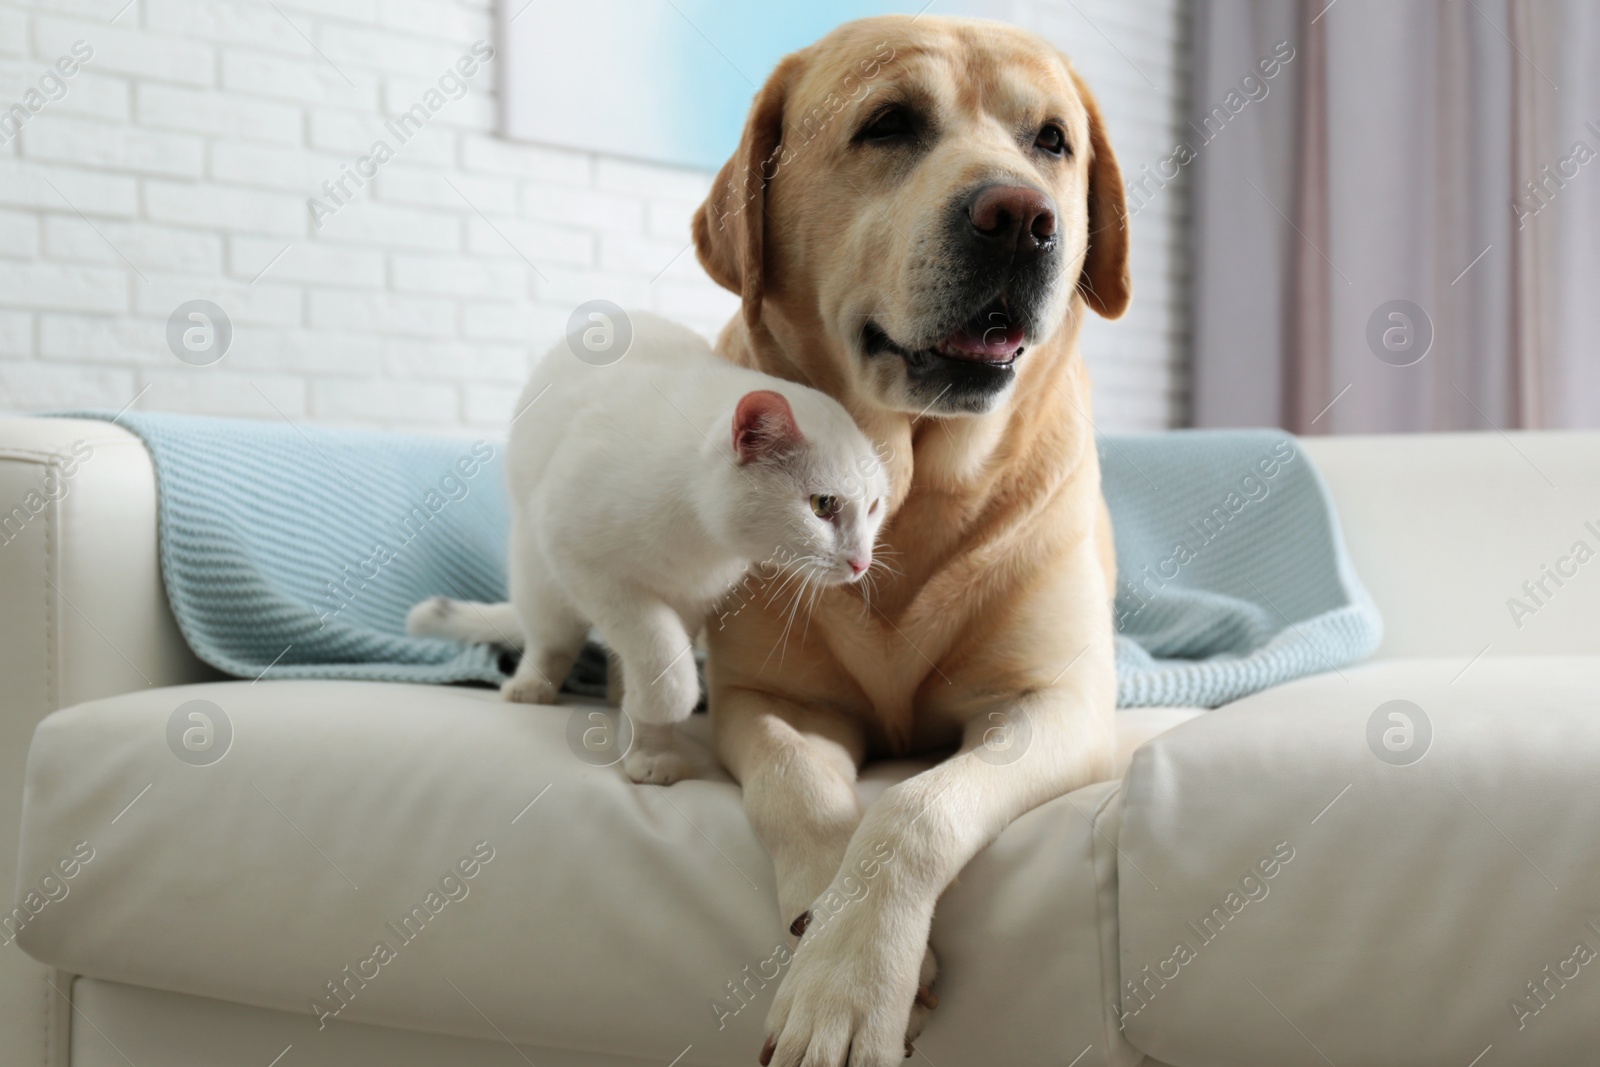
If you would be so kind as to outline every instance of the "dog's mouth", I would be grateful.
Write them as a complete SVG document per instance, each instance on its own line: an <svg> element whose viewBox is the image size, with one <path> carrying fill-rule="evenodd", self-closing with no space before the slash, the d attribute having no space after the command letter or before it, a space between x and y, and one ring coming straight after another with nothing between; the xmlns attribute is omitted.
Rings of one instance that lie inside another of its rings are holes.
<svg viewBox="0 0 1600 1067"><path fill-rule="evenodd" d="M974 315L934 343L918 347L899 345L875 322L869 320L863 327L862 340L863 348L868 355L893 354L905 359L911 366L924 365L940 360L951 360L982 365L999 370L1009 370L1024 351L1027 328L1013 316L1007 298L1002 294L985 305Z"/></svg>

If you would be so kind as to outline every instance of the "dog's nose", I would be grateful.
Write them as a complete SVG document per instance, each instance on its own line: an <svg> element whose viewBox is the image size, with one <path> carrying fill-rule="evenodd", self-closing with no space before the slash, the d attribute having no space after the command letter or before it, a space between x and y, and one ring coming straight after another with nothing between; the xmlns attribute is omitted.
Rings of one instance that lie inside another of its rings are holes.
<svg viewBox="0 0 1600 1067"><path fill-rule="evenodd" d="M978 244L991 255L1020 256L1027 259L1053 245L1056 231L1056 215L1053 200L1040 190L1025 186L995 184L982 187L973 194L967 203L967 215Z"/></svg>

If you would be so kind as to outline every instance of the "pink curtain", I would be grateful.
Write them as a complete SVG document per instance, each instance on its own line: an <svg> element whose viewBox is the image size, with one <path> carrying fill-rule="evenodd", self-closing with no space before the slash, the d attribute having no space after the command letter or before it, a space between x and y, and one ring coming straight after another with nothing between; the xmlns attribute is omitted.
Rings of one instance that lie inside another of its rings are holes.
<svg viewBox="0 0 1600 1067"><path fill-rule="evenodd" d="M1192 171L1194 206L1194 422L1201 426L1278 425L1302 433L1600 427L1600 26L1600 5L1578 0L1460 0L1396 3L1391 0L1201 0L1197 5Z"/></svg>

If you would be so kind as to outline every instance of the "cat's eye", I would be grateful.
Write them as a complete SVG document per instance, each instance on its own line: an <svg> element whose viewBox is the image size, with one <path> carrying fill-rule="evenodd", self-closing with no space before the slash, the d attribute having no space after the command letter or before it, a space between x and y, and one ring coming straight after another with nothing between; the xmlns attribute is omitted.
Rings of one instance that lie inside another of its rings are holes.
<svg viewBox="0 0 1600 1067"><path fill-rule="evenodd" d="M819 518L830 519L837 515L840 509L840 502L838 497L826 494L815 494L810 497L810 507Z"/></svg>
<svg viewBox="0 0 1600 1067"><path fill-rule="evenodd" d="M875 515L878 511L881 504L881 499L873 501L870 507L868 514L871 515Z"/></svg>

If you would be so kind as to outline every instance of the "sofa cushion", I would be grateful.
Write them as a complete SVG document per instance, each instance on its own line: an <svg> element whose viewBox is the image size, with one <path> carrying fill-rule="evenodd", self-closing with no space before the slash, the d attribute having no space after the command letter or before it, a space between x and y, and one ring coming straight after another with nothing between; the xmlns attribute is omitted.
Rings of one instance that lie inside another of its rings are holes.
<svg viewBox="0 0 1600 1067"><path fill-rule="evenodd" d="M764 1019L785 954L770 862L744 817L737 786L721 775L664 788L631 785L618 770L579 758L607 721L598 708L503 705L492 690L300 680L220 683L131 693L62 710L40 724L30 754L22 841L23 947L40 960L81 975L318 1017L628 1056L665 1064L692 1044L684 1063L748 1065L761 1045ZM1117 1036L1108 1006L1115 981L1115 783L1102 783L1027 813L971 864L941 902L932 937L942 963L941 1004L920 1046L942 1067L1000 1062L1014 1065L1135 1063L1140 1058ZM918 767L907 763L871 767L862 788L870 793Z"/></svg>
<svg viewBox="0 0 1600 1067"><path fill-rule="evenodd" d="M1162 735L1140 750L1125 781L1120 846L1121 1007L1127 1036L1138 1048L1181 1067L1276 1067L1292 1063L1467 1065L1493 1045L1483 1064L1568 1064L1592 1060L1600 981L1600 656L1381 661L1303 680L1247 698Z"/></svg>
<svg viewBox="0 0 1600 1067"><path fill-rule="evenodd" d="M345 1023L320 1032L306 1013L286 1013L81 977L73 984L72 1067L128 1067L128 1063L167 1067L270 1066L273 1056L281 1054L280 1067L365 1067L526 1067L530 1062L540 1067L664 1067L664 1061L581 1052L547 1046L511 1047L501 1038L485 1041ZM695 1048L670 1067L698 1067ZM1158 1062L1146 1059L1138 1067L1165 1067ZM1090 1061L1087 1055L1075 1067Z"/></svg>

